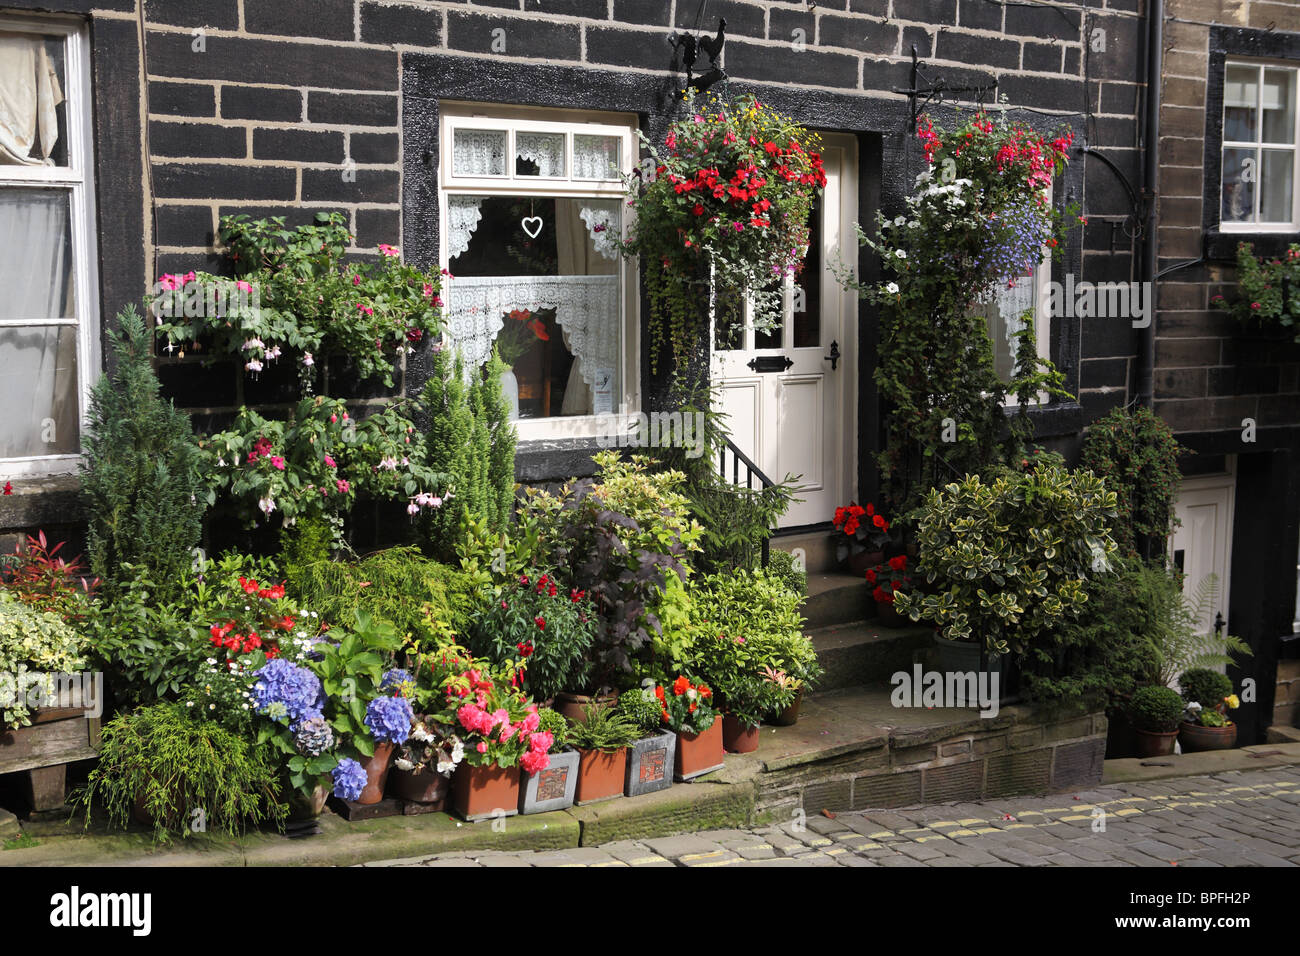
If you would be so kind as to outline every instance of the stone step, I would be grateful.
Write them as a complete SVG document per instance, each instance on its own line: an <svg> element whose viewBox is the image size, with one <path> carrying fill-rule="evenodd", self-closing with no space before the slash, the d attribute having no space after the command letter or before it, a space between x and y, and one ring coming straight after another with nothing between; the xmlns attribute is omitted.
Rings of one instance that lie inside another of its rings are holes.
<svg viewBox="0 0 1300 956"><path fill-rule="evenodd" d="M803 553L804 568L809 575L835 570L838 566L834 538L826 531L813 531L811 532L779 533L771 539L771 547L794 553L797 549Z"/></svg>
<svg viewBox="0 0 1300 956"><path fill-rule="evenodd" d="M932 628L917 626L893 629L879 626L874 622L860 621L811 629L807 632L812 640L825 674L815 687L820 692L871 684L887 687L891 675L899 671L910 671L917 654L931 646Z"/></svg>
<svg viewBox="0 0 1300 956"><path fill-rule="evenodd" d="M807 598L802 609L809 628L818 628L867 620L875 615L874 603L864 580L856 576L837 572L810 572L807 577Z"/></svg>

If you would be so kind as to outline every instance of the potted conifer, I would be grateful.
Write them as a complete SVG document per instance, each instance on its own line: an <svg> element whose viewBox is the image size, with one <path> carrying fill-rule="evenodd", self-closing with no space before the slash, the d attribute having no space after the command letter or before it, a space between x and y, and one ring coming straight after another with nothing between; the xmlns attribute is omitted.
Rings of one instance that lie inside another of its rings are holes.
<svg viewBox="0 0 1300 956"><path fill-rule="evenodd" d="M1136 691L1128 704L1128 712L1138 740L1138 755L1142 757L1171 755L1178 735L1178 726L1185 710L1183 700L1177 691L1165 686L1147 686Z"/></svg>

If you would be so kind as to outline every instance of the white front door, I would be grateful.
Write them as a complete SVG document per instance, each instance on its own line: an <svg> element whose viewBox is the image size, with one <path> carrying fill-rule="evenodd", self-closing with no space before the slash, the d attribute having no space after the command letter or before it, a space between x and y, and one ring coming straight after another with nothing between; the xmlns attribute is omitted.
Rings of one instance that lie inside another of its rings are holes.
<svg viewBox="0 0 1300 956"><path fill-rule="evenodd" d="M757 333L749 323L730 340L715 340L712 371L727 429L736 445L775 481L795 475L801 501L793 504L780 523L783 528L829 521L836 506L847 502L855 490L856 458L857 296L837 282L831 267L841 262L852 268L857 262L857 142L852 136L823 134L827 185L814 210L810 247L803 271L787 288L782 327Z"/></svg>
<svg viewBox="0 0 1300 956"><path fill-rule="evenodd" d="M1172 536L1170 557L1185 573L1184 592L1190 595L1208 575L1214 574L1218 582L1217 599L1206 610L1200 623L1205 633L1213 629L1217 614L1221 614L1224 621L1228 621L1232 533L1235 479L1233 475L1186 479L1181 484L1175 508L1176 514L1181 523Z"/></svg>

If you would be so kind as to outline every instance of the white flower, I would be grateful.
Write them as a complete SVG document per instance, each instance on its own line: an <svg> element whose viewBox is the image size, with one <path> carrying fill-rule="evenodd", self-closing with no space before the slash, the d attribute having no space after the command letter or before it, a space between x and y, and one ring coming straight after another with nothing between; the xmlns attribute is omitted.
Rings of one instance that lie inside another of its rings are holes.
<svg viewBox="0 0 1300 956"><path fill-rule="evenodd" d="M413 500L408 506L407 510L409 515L417 515L420 510L420 506L416 503Z"/></svg>
<svg viewBox="0 0 1300 956"><path fill-rule="evenodd" d="M907 222L906 217L900 216L894 220L894 226L898 227L903 225Z"/></svg>
<svg viewBox="0 0 1300 956"><path fill-rule="evenodd" d="M414 767L414 763L411 761L403 758L399 758L395 761L395 765L400 769L404 771L411 771Z"/></svg>
<svg viewBox="0 0 1300 956"><path fill-rule="evenodd" d="M886 287L887 292L890 294L898 294L900 290L898 284L894 282L890 282Z"/></svg>
<svg viewBox="0 0 1300 956"><path fill-rule="evenodd" d="M273 360L279 357L282 353L279 346L275 346L266 353L266 358Z"/></svg>
<svg viewBox="0 0 1300 956"><path fill-rule="evenodd" d="M188 707L192 707L194 702L192 701L186 701L186 706Z"/></svg>
<svg viewBox="0 0 1300 956"><path fill-rule="evenodd" d="M902 249L895 250L895 256L900 259L906 259L907 255L906 251Z"/></svg>
<svg viewBox="0 0 1300 956"><path fill-rule="evenodd" d="M315 363L311 352L307 352L303 354L302 362L305 366L310 367Z"/></svg>
<svg viewBox="0 0 1300 956"><path fill-rule="evenodd" d="M254 348L263 349L265 348L264 344L260 338L254 337L244 342L242 348L244 350L249 350Z"/></svg>
<svg viewBox="0 0 1300 956"><path fill-rule="evenodd" d="M275 504L272 498L268 497L259 498L258 507L267 517L275 508Z"/></svg>
<svg viewBox="0 0 1300 956"><path fill-rule="evenodd" d="M245 367L247 371L256 372L260 372L263 368L262 362L255 360L253 360L246 363Z"/></svg>

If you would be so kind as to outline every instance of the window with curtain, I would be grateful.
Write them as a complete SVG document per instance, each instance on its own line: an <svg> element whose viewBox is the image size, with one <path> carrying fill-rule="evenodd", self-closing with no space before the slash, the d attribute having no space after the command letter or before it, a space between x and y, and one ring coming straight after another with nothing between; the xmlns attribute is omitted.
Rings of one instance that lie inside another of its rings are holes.
<svg viewBox="0 0 1300 956"><path fill-rule="evenodd" d="M468 368L481 367L495 347L509 369L503 385L524 438L564 433L562 424L617 412L635 402L635 336L627 333L630 296L629 267L618 252L624 225L621 176L632 156L632 126L589 122L553 111L468 111L443 114L443 260L450 277L443 294L447 310L447 344L460 352Z"/></svg>
<svg viewBox="0 0 1300 956"><path fill-rule="evenodd" d="M1225 67L1223 118L1220 229L1224 231L1293 231L1300 222L1300 208L1296 188L1300 152L1297 148L1298 111L1297 68L1263 63L1228 62Z"/></svg>
<svg viewBox="0 0 1300 956"><path fill-rule="evenodd" d="M92 231L90 205L84 36L69 26L0 20L0 286L6 291L0 302L0 407L6 412L0 432L0 474L13 475L75 471L86 401L86 377L96 366L93 338L98 333L93 308L93 257L85 246Z"/></svg>

